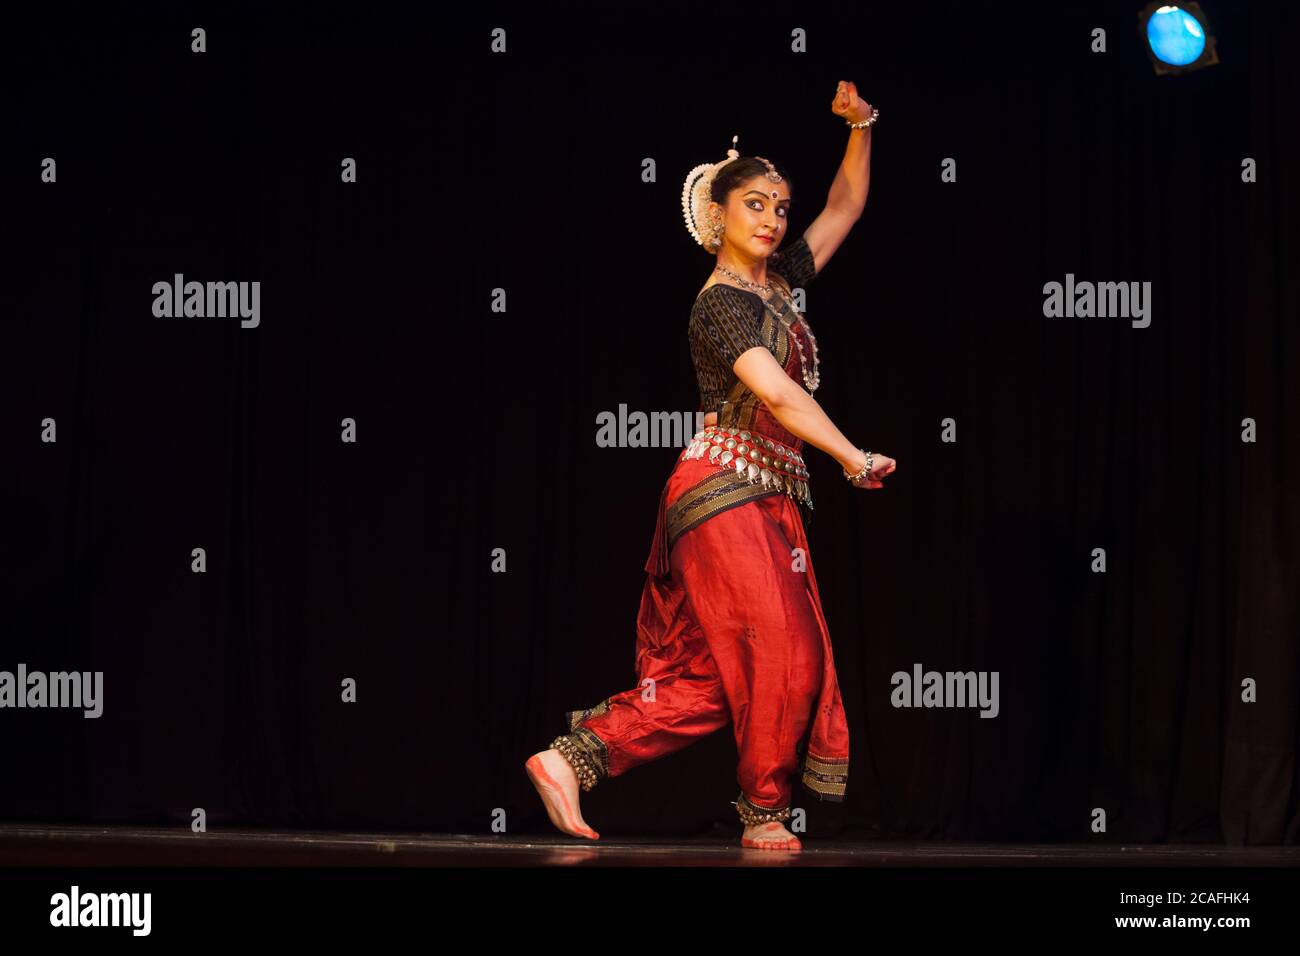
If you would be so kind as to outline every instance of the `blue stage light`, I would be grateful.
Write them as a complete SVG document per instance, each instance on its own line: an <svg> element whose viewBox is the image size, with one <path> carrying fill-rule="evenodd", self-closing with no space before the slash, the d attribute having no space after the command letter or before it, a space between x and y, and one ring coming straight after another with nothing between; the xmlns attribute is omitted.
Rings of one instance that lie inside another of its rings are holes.
<svg viewBox="0 0 1300 956"><path fill-rule="evenodd" d="M1162 61L1174 66L1186 66L1199 58L1204 50L1206 39L1204 31L1196 18L1177 6L1165 6L1158 9L1147 22L1147 40L1154 55Z"/></svg>
<svg viewBox="0 0 1300 956"><path fill-rule="evenodd" d="M1184 74L1219 62L1216 47L1216 40L1208 21L1197 0L1187 0L1180 4L1169 4L1161 0L1152 0L1138 14L1138 34L1157 75Z"/></svg>

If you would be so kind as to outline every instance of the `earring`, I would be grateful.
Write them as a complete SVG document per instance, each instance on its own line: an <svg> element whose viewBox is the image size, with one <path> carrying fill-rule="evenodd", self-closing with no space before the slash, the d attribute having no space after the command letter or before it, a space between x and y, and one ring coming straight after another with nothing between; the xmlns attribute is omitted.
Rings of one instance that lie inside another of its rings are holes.
<svg viewBox="0 0 1300 956"><path fill-rule="evenodd" d="M720 214L714 213L709 214L708 223L711 233L710 248L715 249L720 247L722 243L722 238L725 228Z"/></svg>

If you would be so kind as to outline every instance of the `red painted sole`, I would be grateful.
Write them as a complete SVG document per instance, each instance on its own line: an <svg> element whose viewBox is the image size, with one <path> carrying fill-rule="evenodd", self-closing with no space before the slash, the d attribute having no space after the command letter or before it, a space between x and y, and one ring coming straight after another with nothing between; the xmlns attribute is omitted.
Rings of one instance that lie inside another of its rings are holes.
<svg viewBox="0 0 1300 956"><path fill-rule="evenodd" d="M797 839L793 839L786 841L775 841L771 840L757 841L742 837L741 843L742 847L771 850L797 851L801 849L801 844Z"/></svg>
<svg viewBox="0 0 1300 956"><path fill-rule="evenodd" d="M562 787L546 771L539 757L535 755L526 761L525 768L528 776L546 805L550 806L546 791L550 791L557 795L562 805L560 813L566 825L578 833L569 835L581 835L594 840L599 838L599 834L588 827L584 830L576 824L574 814Z"/></svg>

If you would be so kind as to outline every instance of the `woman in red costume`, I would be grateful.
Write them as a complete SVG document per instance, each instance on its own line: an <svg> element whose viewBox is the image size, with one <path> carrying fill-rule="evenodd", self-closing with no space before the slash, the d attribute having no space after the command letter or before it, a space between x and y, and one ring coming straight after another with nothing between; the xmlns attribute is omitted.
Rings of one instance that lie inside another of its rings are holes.
<svg viewBox="0 0 1300 956"><path fill-rule="evenodd" d="M663 491L637 624L637 687L609 697L590 708L566 714L568 731L524 764L554 824L566 834L598 839L580 813L579 791L677 750L732 723L739 753L737 811L744 826L741 846L798 851L801 843L782 823L791 816L792 777L823 801L843 801L847 783L849 735L805 531L813 506L802 451L806 442L835 458L855 488L878 489L897 466L893 459L856 447L839 431L810 394L820 385L816 341L794 302L794 291L814 280L862 214L868 192L872 127L878 115L849 82L840 82L831 107L851 128L846 152L823 210L802 236L783 245L791 196L788 181L763 157L741 157L733 147L721 163L700 165L688 175L682 199L691 236L718 259L716 268L693 305L688 333L706 425L679 457Z"/></svg>

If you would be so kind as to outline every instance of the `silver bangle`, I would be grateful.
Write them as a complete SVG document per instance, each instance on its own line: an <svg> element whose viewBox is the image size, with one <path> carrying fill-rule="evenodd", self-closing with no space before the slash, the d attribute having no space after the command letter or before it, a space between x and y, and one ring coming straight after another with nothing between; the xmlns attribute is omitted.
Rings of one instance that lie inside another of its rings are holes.
<svg viewBox="0 0 1300 956"><path fill-rule="evenodd" d="M846 120L846 124L851 128L857 129L868 128L874 125L877 120L879 115L879 111L873 107L872 115L867 119L854 123Z"/></svg>
<svg viewBox="0 0 1300 956"><path fill-rule="evenodd" d="M856 474L851 475L845 470L843 470L844 476L851 484L858 485L858 481L870 474L873 466L874 457L874 453L858 448L866 457L866 463L863 468Z"/></svg>

